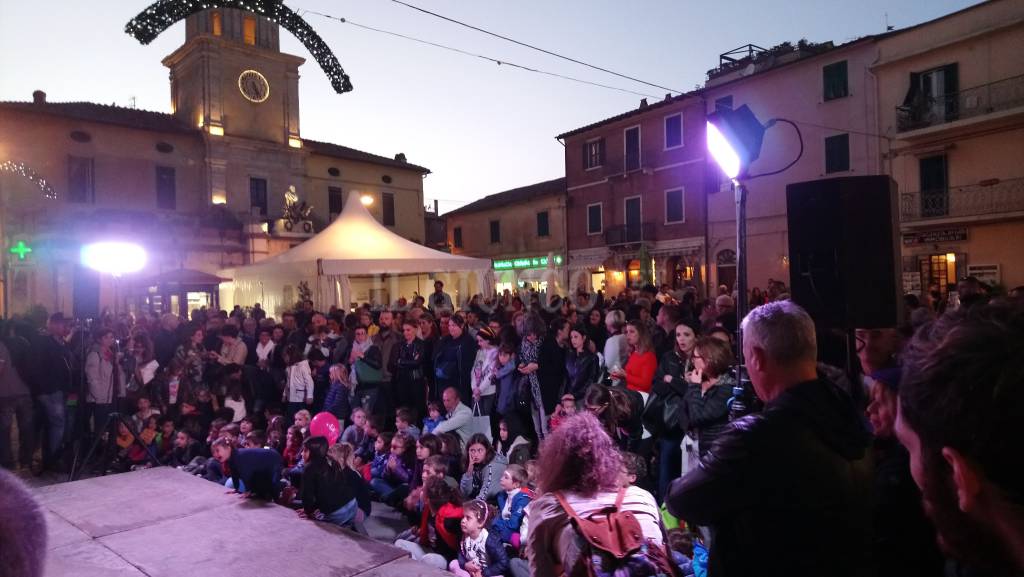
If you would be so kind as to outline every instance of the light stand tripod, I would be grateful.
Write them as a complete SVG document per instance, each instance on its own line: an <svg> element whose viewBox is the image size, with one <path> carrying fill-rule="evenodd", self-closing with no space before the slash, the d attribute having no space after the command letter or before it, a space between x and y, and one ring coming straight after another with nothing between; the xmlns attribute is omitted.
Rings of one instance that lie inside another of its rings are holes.
<svg viewBox="0 0 1024 577"><path fill-rule="evenodd" d="M156 465L160 464L159 460L152 448L141 440L136 433L131 422L122 414L116 411L109 414L102 429L97 429L97 434L83 460L79 464L77 452L71 467L68 480L74 482L83 469L87 467L101 443L116 442L118 424L124 424L131 435L134 443L142 447L147 453L150 460ZM106 474L110 459L110 452L105 446L101 463L104 476ZM108 436L104 441L104 434Z"/></svg>

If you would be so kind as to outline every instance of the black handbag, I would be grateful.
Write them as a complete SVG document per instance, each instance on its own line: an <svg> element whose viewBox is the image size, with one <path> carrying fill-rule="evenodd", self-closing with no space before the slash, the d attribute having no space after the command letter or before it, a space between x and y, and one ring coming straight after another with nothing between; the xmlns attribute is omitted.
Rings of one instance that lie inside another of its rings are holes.
<svg viewBox="0 0 1024 577"><path fill-rule="evenodd" d="M652 435L657 436L672 431L685 431L687 423L687 417L685 413L685 399L673 391L666 395L651 393L644 408L642 417L643 425Z"/></svg>

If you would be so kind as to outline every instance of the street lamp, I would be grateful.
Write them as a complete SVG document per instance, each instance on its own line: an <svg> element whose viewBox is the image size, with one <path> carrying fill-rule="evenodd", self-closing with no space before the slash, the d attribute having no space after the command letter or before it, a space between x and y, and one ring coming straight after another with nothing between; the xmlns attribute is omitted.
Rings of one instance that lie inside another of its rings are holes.
<svg viewBox="0 0 1024 577"><path fill-rule="evenodd" d="M374 202L374 197L368 194L365 194L360 197L360 201L363 205L367 207L371 206Z"/></svg>

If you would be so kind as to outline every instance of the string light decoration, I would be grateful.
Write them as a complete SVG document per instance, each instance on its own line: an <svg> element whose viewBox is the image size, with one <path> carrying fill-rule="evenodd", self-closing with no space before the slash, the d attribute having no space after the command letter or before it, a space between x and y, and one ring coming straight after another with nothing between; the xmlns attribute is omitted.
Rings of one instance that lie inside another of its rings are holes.
<svg viewBox="0 0 1024 577"><path fill-rule="evenodd" d="M56 192L46 179L43 178L32 169L23 163L8 160L0 163L0 173L12 173L20 176L34 183L40 190L45 198L52 200L56 200L57 196Z"/></svg>
<svg viewBox="0 0 1024 577"><path fill-rule="evenodd" d="M353 90L350 79L329 47L304 19L282 3L282 0L158 0L140 13L126 24L124 31L144 45L149 44L169 27L193 14L209 9L228 8L243 10L267 18L292 33L312 55L329 79L332 86L339 95Z"/></svg>

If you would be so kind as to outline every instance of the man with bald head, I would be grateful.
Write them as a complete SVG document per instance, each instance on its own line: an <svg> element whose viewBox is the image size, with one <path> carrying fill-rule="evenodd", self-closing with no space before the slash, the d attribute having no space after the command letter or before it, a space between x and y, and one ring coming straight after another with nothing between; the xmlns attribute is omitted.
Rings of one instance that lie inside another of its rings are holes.
<svg viewBox="0 0 1024 577"><path fill-rule="evenodd" d="M471 425L474 411L462 402L458 390L452 386L443 391L442 400L446 413L446 420L437 425L433 432L436 436L448 432L457 433L465 446L472 434Z"/></svg>
<svg viewBox="0 0 1024 577"><path fill-rule="evenodd" d="M858 410L848 395L816 372L817 343L814 323L804 310L790 301L777 301L756 308L742 321L744 358L753 389L765 405L764 411L733 421L701 459L698 467L671 484L666 502L670 512L683 520L712 529L709 575L859 576L869 574L872 539L871 494L874 476L868 450L870 439Z"/></svg>

